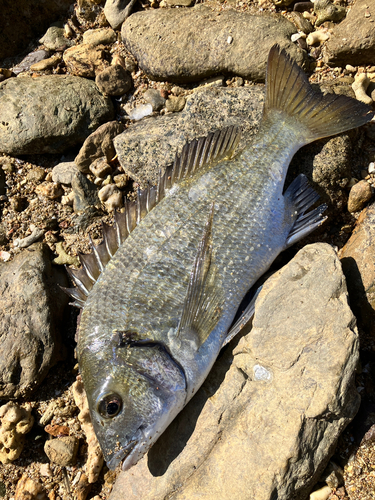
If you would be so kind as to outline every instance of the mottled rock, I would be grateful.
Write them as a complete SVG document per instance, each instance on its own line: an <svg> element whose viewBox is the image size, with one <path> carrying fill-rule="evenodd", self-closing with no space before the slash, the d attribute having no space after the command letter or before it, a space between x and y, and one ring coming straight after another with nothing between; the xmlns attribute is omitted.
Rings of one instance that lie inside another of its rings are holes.
<svg viewBox="0 0 375 500"><path fill-rule="evenodd" d="M75 461L78 449L78 445L79 443L77 438L73 436L64 436L56 439L47 440L44 447L44 450L50 461L56 464L62 466L72 465Z"/></svg>
<svg viewBox="0 0 375 500"><path fill-rule="evenodd" d="M101 72L97 74L95 82L99 89L103 94L114 96L120 96L124 94L129 91L132 85L132 79L130 73L125 70L121 65L112 65L105 69Z"/></svg>
<svg viewBox="0 0 375 500"><path fill-rule="evenodd" d="M83 33L83 44L90 44L94 46L99 45L107 45L112 44L117 40L116 34L113 29L107 28L101 28L97 29L89 29Z"/></svg>
<svg viewBox="0 0 375 500"><path fill-rule="evenodd" d="M0 131L0 151L11 154L17 154L60 153L70 147L83 142L89 134L102 123L112 119L114 114L113 105L109 98L103 96L98 90L94 82L89 80L67 75L50 75L36 78L25 77L21 78L12 78L0 83L0 113L2 124Z"/></svg>
<svg viewBox="0 0 375 500"><path fill-rule="evenodd" d="M64 194L64 192L60 185L61 184L46 181L39 185L35 188L35 192L39 195L48 199L52 200L56 199L60 197Z"/></svg>
<svg viewBox="0 0 375 500"><path fill-rule="evenodd" d="M113 29L118 29L125 20L130 14L132 10L136 0L106 0L104 8L104 13L109 23Z"/></svg>
<svg viewBox="0 0 375 500"><path fill-rule="evenodd" d="M17 75L21 73L30 69L32 65L36 64L44 60L49 57L49 51L41 49L27 55L20 63L13 67L12 72Z"/></svg>
<svg viewBox="0 0 375 500"><path fill-rule="evenodd" d="M271 46L277 43L283 48L301 65L304 59L303 51L291 42L290 37L298 29L281 15L254 15L233 10L226 10L219 13L203 5L199 5L189 9L158 9L135 13L126 20L122 27L122 37L126 46L136 59L141 69L153 80L166 80L170 82L182 82L197 81L218 73L230 73L256 81L264 81L267 57ZM258 36L261 32L265 36Z"/></svg>
<svg viewBox="0 0 375 500"><path fill-rule="evenodd" d="M71 41L64 37L65 32L63 28L58 26L51 26L47 31L43 37L38 41L44 45L47 49L55 51L62 51L73 43Z"/></svg>
<svg viewBox="0 0 375 500"><path fill-rule="evenodd" d="M89 171L90 164L97 158L105 156L109 162L116 155L113 143L113 139L124 130L123 125L115 121L111 121L102 125L86 139L75 160L75 163L80 171L86 173Z"/></svg>
<svg viewBox="0 0 375 500"><path fill-rule="evenodd" d="M351 189L349 194L348 205L348 211L352 213L353 212L361 211L370 200L372 196L372 189L370 184L366 180L362 180L355 184Z"/></svg>
<svg viewBox="0 0 375 500"><path fill-rule="evenodd" d="M71 185L73 177L78 171L77 167L74 162L61 162L55 166L52 170L52 178L53 182L59 183L67 185Z"/></svg>
<svg viewBox="0 0 375 500"><path fill-rule="evenodd" d="M34 418L31 414L31 408L23 408L13 402L8 402L8 403L0 407L0 463L5 464L10 463L15 460L20 456L24 446L25 436L31 429L34 422Z"/></svg>
<svg viewBox="0 0 375 500"><path fill-rule="evenodd" d="M359 325L364 332L372 339L375 334L375 270L374 266L375 244L375 204L372 204L363 211L358 218L356 226L349 240L343 248L340 253L343 268L347 280L351 306L356 316Z"/></svg>
<svg viewBox="0 0 375 500"><path fill-rule="evenodd" d="M0 264L0 399L25 397L37 388L46 375L51 366L61 359L63 352L58 329L61 325L63 310L68 301L64 293L57 285L68 286L66 274L51 266L50 253L48 247L40 243L34 245L15 256L14 261Z"/></svg>
<svg viewBox="0 0 375 500"><path fill-rule="evenodd" d="M108 184L101 188L98 194L100 200L105 206L108 211L111 212L122 207L123 205L123 196L121 192L115 184Z"/></svg>
<svg viewBox="0 0 375 500"><path fill-rule="evenodd" d="M185 105L186 101L185 97L183 96L171 96L167 99L166 103L166 107L167 111L172 112L178 112L182 111Z"/></svg>
<svg viewBox="0 0 375 500"><path fill-rule="evenodd" d="M315 0L314 5L314 11L317 15L317 19L314 25L317 27L327 21L338 22L342 20L346 16L346 11L345 7L338 5L333 4L330 0Z"/></svg>
<svg viewBox="0 0 375 500"><path fill-rule="evenodd" d="M107 176L111 174L112 170L111 166L107 163L107 159L106 157L102 157L97 159L91 164L89 168L91 172L95 177L103 179L107 177Z"/></svg>
<svg viewBox="0 0 375 500"><path fill-rule="evenodd" d="M90 181L89 179L80 172L77 172L74 176L71 183L74 194L73 207L75 212L83 211L92 206L96 206L100 204L95 184Z"/></svg>
<svg viewBox="0 0 375 500"><path fill-rule="evenodd" d="M131 178L144 185L149 181L153 184L157 182L159 170L164 171L165 167L173 162L176 153L180 153L185 143L199 137L206 136L209 132L233 125L241 126L242 132L242 137L239 148L244 147L254 134L257 129L262 112L263 100L263 88L256 86L246 88L212 88L200 90L187 98L186 106L181 113L155 117L141 121L128 129L114 139L114 144L120 162L125 171Z"/></svg>
<svg viewBox="0 0 375 500"><path fill-rule="evenodd" d="M293 21L296 25L299 31L306 33L304 34L308 34L314 31L314 29L311 23L308 19L304 18L301 12L293 11L289 13Z"/></svg>
<svg viewBox="0 0 375 500"><path fill-rule="evenodd" d="M14 500L48 500L47 495L41 484L38 480L30 478L27 473L24 473L21 478L18 482L16 488Z"/></svg>
<svg viewBox="0 0 375 500"><path fill-rule="evenodd" d="M143 95L143 96L147 103L151 104L154 111L160 111L165 105L166 99L161 95L159 90L155 89L148 89Z"/></svg>
<svg viewBox="0 0 375 500"><path fill-rule="evenodd" d="M351 63L353 66L373 64L373 56L375 49L375 25L374 21L375 15L375 0L357 0L348 13L346 19L334 28L332 35L323 48L323 57L325 62L337 66L344 66Z"/></svg>
<svg viewBox="0 0 375 500"><path fill-rule="evenodd" d="M71 0L57 0L50 2L43 0L34 0L31 2L28 0L19 0L15 2L11 0L3 0L1 3L1 19L0 42L0 59L18 54L27 47L29 43L33 38L38 37L47 29L49 25L57 19L61 14L65 15L71 4Z"/></svg>
<svg viewBox="0 0 375 500"><path fill-rule="evenodd" d="M88 78L92 78L109 66L109 61L110 57L108 52L103 49L103 46L94 46L87 44L80 44L67 49L64 53L63 58L66 65L70 73L70 74Z"/></svg>
<svg viewBox="0 0 375 500"><path fill-rule="evenodd" d="M290 263L267 280L256 302L255 315L252 331L240 339L237 346L222 353L202 387L142 460L128 471L121 473L109 500L147 500L203 498L207 500L228 499L277 500L304 499L320 476L335 448L339 435L357 411L360 399L353 384L358 358L358 339L354 317L349 307L345 280L335 251L328 244L317 244L304 247Z"/></svg>

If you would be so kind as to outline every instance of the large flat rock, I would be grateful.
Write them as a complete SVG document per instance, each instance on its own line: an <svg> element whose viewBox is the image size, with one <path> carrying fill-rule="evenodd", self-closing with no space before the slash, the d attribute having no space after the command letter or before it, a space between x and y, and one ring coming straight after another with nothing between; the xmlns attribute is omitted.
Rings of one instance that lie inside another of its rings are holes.
<svg viewBox="0 0 375 500"><path fill-rule="evenodd" d="M298 30L293 24L282 16L277 14L266 14L252 15L248 13L229 10L219 12L201 5L187 9L160 9L134 13L122 25L122 38L129 51L135 56L141 69L152 79L174 82L198 81L203 78L219 73L234 74L255 81L264 81L267 58L270 49L276 42L283 48L301 65L304 52L291 42L291 35Z"/></svg>
<svg viewBox="0 0 375 500"><path fill-rule="evenodd" d="M207 500L294 500L305 499L333 452L339 435L357 411L360 399L352 383L358 359L358 339L354 317L348 305L347 290L339 259L331 246L321 243L304 247L291 262L271 277L265 284L257 300L253 329L233 347L233 343L222 353L201 389L165 432L146 456L134 467L120 474L109 500L189 500L197 498Z"/></svg>
<svg viewBox="0 0 375 500"><path fill-rule="evenodd" d="M80 77L61 75L51 75L34 78L29 77L11 78L0 83L0 152L11 154L61 153L70 147L83 142L100 124L113 119L114 111L111 100L100 93L94 82Z"/></svg>

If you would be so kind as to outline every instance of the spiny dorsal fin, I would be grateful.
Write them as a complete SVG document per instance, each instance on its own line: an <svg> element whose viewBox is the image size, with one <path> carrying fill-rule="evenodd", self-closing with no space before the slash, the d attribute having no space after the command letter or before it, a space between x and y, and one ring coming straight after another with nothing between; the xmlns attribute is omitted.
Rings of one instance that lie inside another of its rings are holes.
<svg viewBox="0 0 375 500"><path fill-rule="evenodd" d="M224 299L221 286L218 283L218 277L215 266L212 261L212 246L211 237L214 208L214 204L212 204L209 215L192 269L182 313L179 325L176 334L177 339L181 342L185 339L193 340L197 350L205 341L217 323Z"/></svg>
<svg viewBox="0 0 375 500"><path fill-rule="evenodd" d="M95 246L90 239L92 254L79 255L82 266L79 270L67 269L69 274L75 283L76 288L63 288L74 300L73 305L82 308L91 289L106 265L129 234L136 226L166 195L166 191L172 187L174 183L191 176L200 169L215 164L221 160L233 154L240 140L240 131L238 127L231 126L185 144L180 155L176 157L174 163L166 168L164 175L159 174L159 179L156 186L148 186L143 190L138 190L137 200L132 202L126 202L124 213L116 212L113 226L102 224L103 240L99 245Z"/></svg>

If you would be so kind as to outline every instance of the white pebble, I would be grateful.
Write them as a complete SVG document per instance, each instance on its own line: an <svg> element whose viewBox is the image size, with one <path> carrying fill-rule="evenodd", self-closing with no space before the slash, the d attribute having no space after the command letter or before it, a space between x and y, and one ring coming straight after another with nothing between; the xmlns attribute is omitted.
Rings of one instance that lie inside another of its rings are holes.
<svg viewBox="0 0 375 500"><path fill-rule="evenodd" d="M375 165L374 162L371 162L368 167L368 173L370 174L374 173L375 169Z"/></svg>
<svg viewBox="0 0 375 500"><path fill-rule="evenodd" d="M152 105L150 104L141 104L129 112L129 118L136 121L141 119L152 114L153 110Z"/></svg>
<svg viewBox="0 0 375 500"><path fill-rule="evenodd" d="M320 30L309 34L306 39L307 44L311 46L319 43L319 44L329 39L330 35L328 32L324 32Z"/></svg>
<svg viewBox="0 0 375 500"><path fill-rule="evenodd" d="M332 492L331 488L329 486L325 486L317 490L310 494L309 500L327 500Z"/></svg>
<svg viewBox="0 0 375 500"><path fill-rule="evenodd" d="M232 36L228 36L227 41L228 44L231 44L233 40L233 37Z"/></svg>
<svg viewBox="0 0 375 500"><path fill-rule="evenodd" d="M366 74L364 73L359 73L354 77L355 81L352 85L353 90L357 99L362 102L366 104L371 105L373 101L371 97L366 94L366 91L370 81Z"/></svg>

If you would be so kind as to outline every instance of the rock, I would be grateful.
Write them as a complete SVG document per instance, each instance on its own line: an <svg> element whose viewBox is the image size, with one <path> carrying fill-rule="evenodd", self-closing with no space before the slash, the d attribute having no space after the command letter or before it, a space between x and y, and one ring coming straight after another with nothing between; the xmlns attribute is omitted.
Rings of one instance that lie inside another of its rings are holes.
<svg viewBox="0 0 375 500"><path fill-rule="evenodd" d="M24 473L21 478L18 482L16 488L14 500L49 500L40 482L36 480L29 477L27 473Z"/></svg>
<svg viewBox="0 0 375 500"><path fill-rule="evenodd" d="M47 29L50 23L55 21L61 15L65 15L71 4L71 0L59 0L51 2L47 2L44 0L33 0L32 4L29 0L18 0L17 2L7 1L2 2L1 9L0 51L0 60L6 57L13 56L23 51L28 45L33 38L38 37Z"/></svg>
<svg viewBox="0 0 375 500"><path fill-rule="evenodd" d="M262 111L263 101L263 89L257 86L246 88L235 88L231 89L215 88L201 90L188 97L185 107L181 113L150 118L133 125L113 140L120 163L129 177L144 185L149 181L155 184L158 178L159 170L163 170L173 162L176 153L180 153L185 143L199 137L205 136L212 131L236 124L242 128L242 137L239 148L244 147L254 134L258 126Z"/></svg>
<svg viewBox="0 0 375 500"><path fill-rule="evenodd" d="M116 155L113 143L113 139L124 130L123 125L115 121L112 121L104 124L100 127L86 139L75 160L75 163L81 172L88 173L90 164L97 158L105 156L109 162Z"/></svg>
<svg viewBox="0 0 375 500"><path fill-rule="evenodd" d="M37 184L41 182L45 179L46 175L46 171L41 167L34 167L27 173L26 180L30 182L33 182Z"/></svg>
<svg viewBox="0 0 375 500"><path fill-rule="evenodd" d="M370 184L366 180L362 180L355 184L351 189L349 194L348 205L348 211L352 213L362 210L365 206L370 200L372 196L372 189Z"/></svg>
<svg viewBox="0 0 375 500"><path fill-rule="evenodd" d="M63 242L57 242L55 246L55 251L58 255L59 256L54 259L53 258L53 263L57 265L73 265L77 267L81 266L80 265L80 262L78 258L67 254L63 246Z"/></svg>
<svg viewBox="0 0 375 500"><path fill-rule="evenodd" d="M46 181L39 185L35 188L35 192L39 195L48 199L53 200L61 197L64 193L64 192L60 185L56 183Z"/></svg>
<svg viewBox="0 0 375 500"><path fill-rule="evenodd" d="M115 184L108 184L101 188L98 194L100 200L105 206L108 211L111 212L122 207L123 205L123 196L121 192Z"/></svg>
<svg viewBox="0 0 375 500"><path fill-rule="evenodd" d="M83 142L89 134L102 123L112 119L114 114L114 108L109 98L103 96L98 90L94 82L73 76L63 75L49 75L36 78L27 77L19 78L12 78L0 83L0 113L3 125L0 129L0 151L10 154L24 154L59 153L64 152L67 148Z"/></svg>
<svg viewBox="0 0 375 500"><path fill-rule="evenodd" d="M58 287L58 283L63 286L69 286L65 273L51 266L50 253L46 245L38 243L17 255L12 262L0 264L0 399L25 397L35 390L47 374L49 368L60 360L63 354L58 328L61 324L63 312L68 300L63 291Z"/></svg>
<svg viewBox="0 0 375 500"><path fill-rule="evenodd" d="M108 165L106 157L102 157L97 159L91 164L89 168L91 172L95 177L103 179L105 178L112 173L112 169L110 165Z"/></svg>
<svg viewBox="0 0 375 500"><path fill-rule="evenodd" d="M316 490L312 493L310 495L309 500L328 500L328 499L332 492L331 488L328 486L323 486L323 487Z"/></svg>
<svg viewBox="0 0 375 500"><path fill-rule="evenodd" d="M182 111L185 105L186 101L185 97L183 96L177 96L179 97L174 96L170 96L167 100L166 103L166 107L167 111L172 112L178 112Z"/></svg>
<svg viewBox="0 0 375 500"><path fill-rule="evenodd" d="M95 483L98 479L100 473L103 466L104 458L93 428L91 421L86 394L82 382L79 377L72 387L72 391L76 406L79 408L80 412L78 416L83 431L86 437L87 443L88 443L86 469L89 483Z"/></svg>
<svg viewBox="0 0 375 500"><path fill-rule="evenodd" d="M73 436L63 436L63 437L47 440L44 447L44 450L50 461L58 465L63 466L71 465L75 462L79 443L77 438Z"/></svg>
<svg viewBox="0 0 375 500"><path fill-rule="evenodd" d="M323 48L323 61L332 65L345 67L345 65L350 64L354 66L373 64L373 56L375 49L375 25L374 21L375 13L375 0L357 0L348 13L346 19L334 28L332 36L328 41Z"/></svg>
<svg viewBox="0 0 375 500"><path fill-rule="evenodd" d="M94 46L99 45L108 45L112 44L116 42L117 38L116 34L113 29L109 28L101 28L97 29L89 29L83 33L83 44L89 44Z"/></svg>
<svg viewBox="0 0 375 500"><path fill-rule="evenodd" d="M246 12L226 10L219 13L203 5L199 5L189 9L158 9L135 13L126 20L122 27L122 38L128 50L133 54L142 70L153 80L166 80L170 82L184 82L197 81L219 73L230 73L255 81L264 81L267 57L271 46L277 43L283 48L301 65L304 59L303 51L291 42L290 38L298 29L281 15L273 14L252 15ZM272 33L271 37L262 37L259 33ZM231 43L227 43L230 36Z"/></svg>
<svg viewBox="0 0 375 500"><path fill-rule="evenodd" d="M104 13L109 23L113 29L118 29L125 20L130 14L132 10L136 0L106 0L104 8Z"/></svg>
<svg viewBox="0 0 375 500"><path fill-rule="evenodd" d="M192 6L194 4L194 0L166 0L166 5L170 6L171 7L181 6L188 7Z"/></svg>
<svg viewBox="0 0 375 500"><path fill-rule="evenodd" d="M114 175L113 179L116 185L119 189L123 189L125 188L127 184L129 179L127 175L125 174L120 174L115 176Z"/></svg>
<svg viewBox="0 0 375 500"><path fill-rule="evenodd" d="M98 74L95 79L95 82L101 92L106 95L117 96L125 95L124 94L129 91L132 86L132 79L130 73L125 70L122 66L118 65L111 65L103 71Z"/></svg>
<svg viewBox="0 0 375 500"><path fill-rule="evenodd" d="M349 307L345 279L335 251L327 243L305 246L287 265L267 280L257 300L252 331L237 341L238 345L223 351L202 387L142 460L128 471L120 473L109 500L128 499L159 500L167 498L178 500L195 498L244 500L245 496L254 500L305 498L320 476L335 449L338 436L356 413L361 400L353 383L357 365L359 343L353 315Z"/></svg>
<svg viewBox="0 0 375 500"><path fill-rule="evenodd" d="M18 65L14 66L12 70L15 75L17 75L30 69L32 65L37 64L42 61L49 57L49 51L41 49L27 55Z"/></svg>
<svg viewBox="0 0 375 500"><path fill-rule="evenodd" d="M307 19L303 17L302 13L295 11L291 11L290 14L291 18L296 25L299 31L306 33L304 34L308 34L314 31L314 29L310 21Z"/></svg>
<svg viewBox="0 0 375 500"><path fill-rule="evenodd" d="M64 53L63 58L66 65L70 73L70 74L88 78L92 78L109 66L109 59L110 57L108 52L104 50L102 46L94 46L87 44L80 44L67 49Z"/></svg>
<svg viewBox="0 0 375 500"><path fill-rule="evenodd" d="M72 178L72 187L74 194L73 207L75 212L82 211L92 206L96 206L100 204L95 184L88 180L80 171Z"/></svg>
<svg viewBox="0 0 375 500"><path fill-rule="evenodd" d="M73 43L71 41L64 37L65 31L64 29L58 26L50 26L44 36L38 41L42 44L48 49L54 51L63 51Z"/></svg>
<svg viewBox="0 0 375 500"><path fill-rule="evenodd" d="M30 70L33 71L43 71L54 68L55 67L60 63L62 59L61 56L57 55L58 56L53 56L49 58L45 59L30 66Z"/></svg>
<svg viewBox="0 0 375 500"><path fill-rule="evenodd" d="M76 496L77 500L86 500L86 499L88 495L91 490L91 484L89 483L87 475L83 473L80 478L76 486Z"/></svg>
<svg viewBox="0 0 375 500"><path fill-rule="evenodd" d="M315 0L314 5L314 11L317 15L317 19L314 25L317 27L327 21L338 22L342 20L346 16L346 11L345 7L342 7L338 5L333 4L330 0Z"/></svg>
<svg viewBox="0 0 375 500"><path fill-rule="evenodd" d="M358 218L356 226L350 238L340 253L343 269L347 280L351 306L356 316L359 326L366 334L372 340L375 334L375 272L373 258L375 251L375 204L372 204L363 211Z"/></svg>
<svg viewBox="0 0 375 500"><path fill-rule="evenodd" d="M0 462L3 464L7 464L17 459L20 455L24 446L25 436L31 429L34 422L34 418L31 414L31 407L27 409L21 407L17 404L13 402L8 402L8 403L0 407Z"/></svg>
<svg viewBox="0 0 375 500"><path fill-rule="evenodd" d="M149 104L141 104L129 110L127 110L130 119L136 121L140 120L152 114L153 110L153 109L152 105L148 103Z"/></svg>
<svg viewBox="0 0 375 500"><path fill-rule="evenodd" d="M71 185L73 176L78 172L77 167L74 162L61 162L55 166L52 170L52 182L59 183L67 185Z"/></svg>
<svg viewBox="0 0 375 500"><path fill-rule="evenodd" d="M19 239L14 240L13 245L17 248L26 248L30 246L41 238L42 238L45 232L44 230L37 227L34 227L31 234L25 238Z"/></svg>

